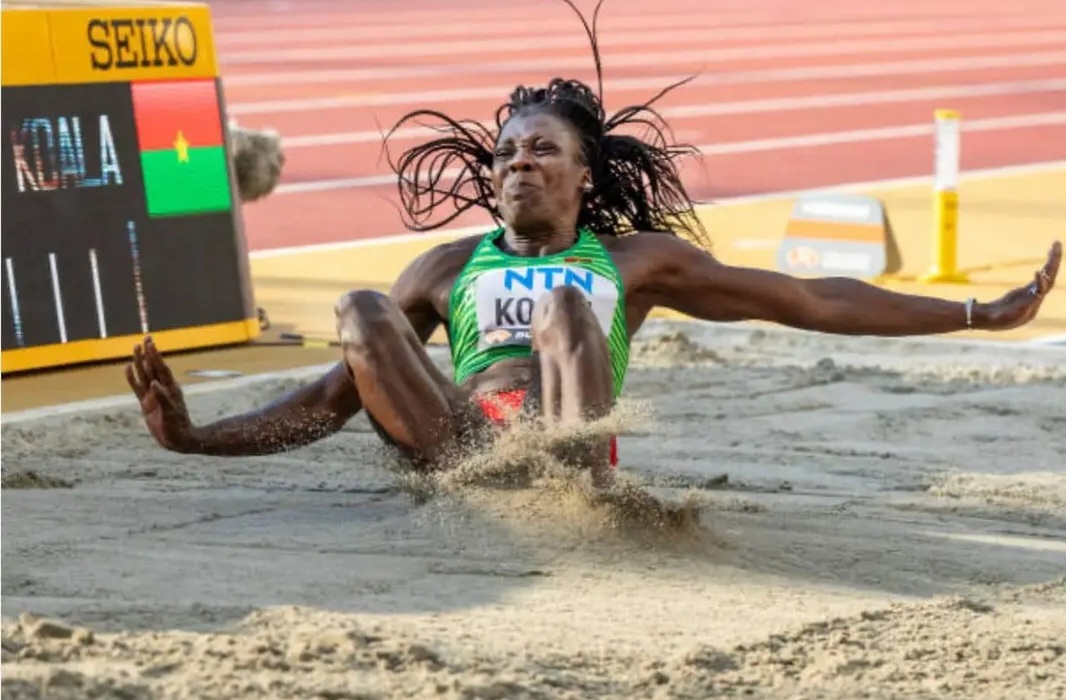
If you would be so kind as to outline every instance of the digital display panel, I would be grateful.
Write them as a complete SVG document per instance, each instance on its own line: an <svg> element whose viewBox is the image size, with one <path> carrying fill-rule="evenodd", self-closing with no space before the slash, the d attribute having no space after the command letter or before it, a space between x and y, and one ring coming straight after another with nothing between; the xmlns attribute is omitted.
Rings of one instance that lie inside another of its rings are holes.
<svg viewBox="0 0 1066 700"><path fill-rule="evenodd" d="M2 296L2 340L4 351L247 320L255 315L244 271L242 234L231 191L231 176L219 106L222 102L217 78L168 82L5 86L0 104L3 128L0 216L3 233ZM200 108L206 103L214 107L205 114L187 107L188 123L182 122L182 105Z"/></svg>

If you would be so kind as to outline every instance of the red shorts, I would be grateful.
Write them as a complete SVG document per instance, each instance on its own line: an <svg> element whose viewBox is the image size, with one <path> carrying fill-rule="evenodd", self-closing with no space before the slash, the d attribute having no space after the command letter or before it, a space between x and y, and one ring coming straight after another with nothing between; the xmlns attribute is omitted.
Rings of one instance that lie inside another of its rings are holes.
<svg viewBox="0 0 1066 700"><path fill-rule="evenodd" d="M501 427L505 427L520 411L527 392L524 388L515 390L503 391L488 395L476 395L475 398L486 418ZM612 436L610 446L610 462L612 467L617 467L618 461L617 438Z"/></svg>

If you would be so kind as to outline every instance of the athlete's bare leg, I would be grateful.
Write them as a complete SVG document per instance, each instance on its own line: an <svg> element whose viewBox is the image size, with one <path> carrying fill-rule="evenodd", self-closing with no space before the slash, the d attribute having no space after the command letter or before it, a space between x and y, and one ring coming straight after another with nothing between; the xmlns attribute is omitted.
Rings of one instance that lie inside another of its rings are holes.
<svg viewBox="0 0 1066 700"><path fill-rule="evenodd" d="M538 300L534 310L532 328L533 344L540 361L540 399L543 418L549 424L572 425L607 416L613 405L613 378L606 338L583 295L575 288L564 287L555 289ZM594 484L605 485L610 477L610 437L604 437L580 448L580 454L569 455L591 466Z"/></svg>
<svg viewBox="0 0 1066 700"><path fill-rule="evenodd" d="M379 430L404 453L423 465L435 465L449 447L471 427L471 421L476 419L468 393L449 380L434 364L407 319L394 302L385 295L370 289L346 293L336 304L337 328L345 359L365 410L375 421Z"/></svg>

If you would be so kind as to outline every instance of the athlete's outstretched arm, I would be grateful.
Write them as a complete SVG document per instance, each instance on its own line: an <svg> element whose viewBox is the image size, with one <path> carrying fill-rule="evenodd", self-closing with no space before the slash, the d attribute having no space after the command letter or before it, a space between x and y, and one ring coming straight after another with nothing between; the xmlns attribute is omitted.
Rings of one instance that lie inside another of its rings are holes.
<svg viewBox="0 0 1066 700"><path fill-rule="evenodd" d="M275 453L305 445L337 432L361 407L358 395L342 363L322 377L284 396L267 406L244 414L225 418L204 426L193 425L179 385L150 337L135 349L133 360L126 370L127 380L140 401L147 428L160 445L175 452L227 456L249 456Z"/></svg>
<svg viewBox="0 0 1066 700"><path fill-rule="evenodd" d="M173 451L221 456L249 456L271 454L298 448L337 433L363 406L345 364L341 362L320 378L281 397L268 406L201 426L193 425L179 385L149 336L143 343L135 348L132 360L126 369L127 380L138 399L149 431L161 446ZM401 274L390 294L403 311L422 342L427 341L440 322L429 294L433 276L428 270L434 258L427 254L414 262Z"/></svg>
<svg viewBox="0 0 1066 700"><path fill-rule="evenodd" d="M764 320L802 329L837 334L891 336L938 334L967 329L966 305L961 302L893 292L853 278L826 278L802 279L767 270L728 266L683 240L665 236L654 244L654 272L648 281L649 301L704 320L719 321ZM1026 324L1034 318L1046 294L1053 287L1062 256L1061 243L1053 243L1045 263L1030 282L993 301L973 304L971 317L973 329L1004 330Z"/></svg>

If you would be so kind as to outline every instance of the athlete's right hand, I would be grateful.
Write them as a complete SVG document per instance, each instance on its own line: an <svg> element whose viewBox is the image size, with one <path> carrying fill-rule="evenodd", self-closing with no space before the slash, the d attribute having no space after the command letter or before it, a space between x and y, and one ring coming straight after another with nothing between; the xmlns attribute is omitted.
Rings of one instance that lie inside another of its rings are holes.
<svg viewBox="0 0 1066 700"><path fill-rule="evenodd" d="M135 346L131 363L126 366L126 379L138 399L148 430L162 447L177 452L190 452L195 444L193 435L194 429L183 396L182 391L151 337L147 336L142 345Z"/></svg>

